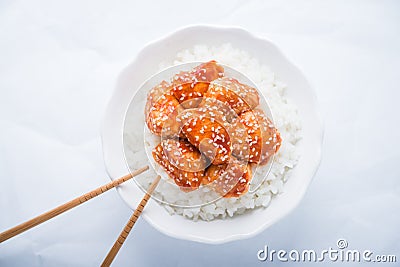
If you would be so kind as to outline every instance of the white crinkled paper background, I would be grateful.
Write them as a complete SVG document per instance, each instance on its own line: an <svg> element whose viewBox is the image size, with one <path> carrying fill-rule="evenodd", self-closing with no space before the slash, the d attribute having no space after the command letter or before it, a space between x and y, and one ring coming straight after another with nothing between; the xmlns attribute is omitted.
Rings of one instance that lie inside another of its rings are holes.
<svg viewBox="0 0 400 267"><path fill-rule="evenodd" d="M109 181L104 168L99 133L100 122L118 74L146 43L187 24L206 23L241 26L273 41L303 70L316 89L325 125L323 156L320 168L303 201L294 212L256 237L247 240L216 246L180 241L167 237L153 229L143 220L139 220L114 262L116 266L254 266L267 264L258 262L256 253L266 245L274 249L325 249L336 244L338 238L346 238L351 249L369 249L382 254L397 254L400 250L399 227L400 223L399 136L398 116L400 44L399 25L400 4L395 1L205 1L198 3L175 1L56 1L43 0L39 1L5 0L0 3L0 232ZM99 266L132 212L114 190L0 245L0 266Z"/></svg>

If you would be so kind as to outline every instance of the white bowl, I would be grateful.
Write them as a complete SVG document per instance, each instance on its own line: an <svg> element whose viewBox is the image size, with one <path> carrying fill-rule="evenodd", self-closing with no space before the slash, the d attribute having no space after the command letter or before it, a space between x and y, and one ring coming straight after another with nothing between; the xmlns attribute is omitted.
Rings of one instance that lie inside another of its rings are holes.
<svg viewBox="0 0 400 267"><path fill-rule="evenodd" d="M293 171L291 178L286 182L283 193L273 199L267 208L259 208L243 215L223 220L218 219L210 222L200 221L195 222L178 215L171 215L161 206L154 201L150 201L142 215L144 219L161 232L176 238L200 242L217 244L240 239L248 238L259 233L286 215L296 207L303 197L320 163L323 132L322 122L317 110L316 96L311 86L299 69L292 64L272 42L259 38L240 28L230 28L210 26L190 26L173 33L144 47L133 62L123 70L118 79L116 87L105 114L101 132L104 156L107 171L112 179L118 178L128 172L123 153L123 134L124 116L130 101L135 92L148 77L159 71L159 62L172 62L178 51L191 47L197 44L217 45L229 42L236 48L248 51L255 55L261 64L268 65L281 81L285 82L288 87L286 94L297 106L302 124L302 139L298 144L300 159ZM118 192L133 210L144 195L132 180L118 188Z"/></svg>

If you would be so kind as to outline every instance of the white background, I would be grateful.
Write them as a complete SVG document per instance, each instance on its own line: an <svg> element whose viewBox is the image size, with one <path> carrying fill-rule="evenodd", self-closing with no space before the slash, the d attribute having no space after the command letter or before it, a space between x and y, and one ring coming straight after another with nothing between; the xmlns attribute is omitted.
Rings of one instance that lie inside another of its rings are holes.
<svg viewBox="0 0 400 267"><path fill-rule="evenodd" d="M17 1L1 0L0 8L0 232L109 181L104 168L99 132L102 116L119 73L145 44L187 24L202 23L241 26L276 43L290 59L300 67L315 87L325 122L325 133L322 163L304 199L294 212L256 237L247 240L214 246L172 239L154 230L143 220L139 220L114 262L116 266L272 266L267 262L259 262L255 253L266 245L273 249L324 249L335 246L338 238L346 238L351 249L369 249L378 254L396 254L400 262L400 168L399 137L400 3L395 1L271 1L159 1L155 4L150 1ZM100 264L132 212L113 190L87 203L0 245L0 266L96 266ZM396 264L381 264L378 266L392 266Z"/></svg>

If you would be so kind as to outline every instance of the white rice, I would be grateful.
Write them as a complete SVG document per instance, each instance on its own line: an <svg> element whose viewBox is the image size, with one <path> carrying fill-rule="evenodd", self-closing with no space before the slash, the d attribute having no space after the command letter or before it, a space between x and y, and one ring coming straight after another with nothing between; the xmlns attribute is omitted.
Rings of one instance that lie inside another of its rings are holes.
<svg viewBox="0 0 400 267"><path fill-rule="evenodd" d="M298 117L296 106L289 101L285 96L285 84L277 80L273 72L266 65L260 65L256 58L252 57L249 53L235 48L230 44L223 44L222 46L210 47L203 45L198 45L192 48L182 51L178 53L174 62L164 62L160 64L160 69L173 65L189 62L215 60L220 63L230 66L236 69L246 75L256 84L258 88L265 96L272 111L275 125L280 132L283 140L281 147L274 159L271 171L267 178L255 192L246 194L238 198L223 198L211 204L205 206L194 208L182 208L163 204L165 208L171 215L175 214L180 215L193 220L205 220L222 219L244 213L249 210L257 208L267 208L273 198L283 192L285 182L289 179L291 171L295 166L298 160L298 156L296 144L300 137L301 124ZM181 191L178 187L170 184L166 184L156 188L155 194L159 198L175 204L190 204L191 199L185 199L185 193ZM149 183L154 179L150 178Z"/></svg>

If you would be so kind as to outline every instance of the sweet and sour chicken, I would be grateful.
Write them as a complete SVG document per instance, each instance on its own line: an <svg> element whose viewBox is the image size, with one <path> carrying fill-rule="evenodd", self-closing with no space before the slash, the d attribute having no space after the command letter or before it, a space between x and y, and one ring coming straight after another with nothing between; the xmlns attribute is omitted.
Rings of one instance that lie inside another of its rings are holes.
<svg viewBox="0 0 400 267"><path fill-rule="evenodd" d="M152 151L153 157L158 164L161 165L168 174L183 191L189 191L197 189L200 186L201 182L204 178L204 170L206 166L206 160L197 149L186 140L165 139Z"/></svg>
<svg viewBox="0 0 400 267"><path fill-rule="evenodd" d="M161 136L162 132L163 133L168 136L179 131L179 125L174 118L183 110L179 103L172 93L172 87L167 81L162 81L159 85L155 86L149 93L147 98L147 102L145 107L145 111L146 123L150 131L154 134Z"/></svg>
<svg viewBox="0 0 400 267"><path fill-rule="evenodd" d="M215 61L211 61L202 64L189 71L179 73L173 77L170 82L163 81L149 92L145 109L146 124L152 133L161 136L161 143L153 149L153 158L168 174L183 191L191 191L203 186L208 186L224 197L238 197L247 192L252 176L252 165L266 164L274 154L278 151L282 141L279 132L262 110L258 109L260 97L256 89L240 82L233 78L224 76L224 68Z"/></svg>
<svg viewBox="0 0 400 267"><path fill-rule="evenodd" d="M181 103L184 108L193 108L197 107L200 102L203 95L207 92L210 82L216 79L224 76L224 68L216 63L216 61L211 61L202 64L196 67L192 71L181 72L175 75L172 80L173 89L173 93L177 100Z"/></svg>

